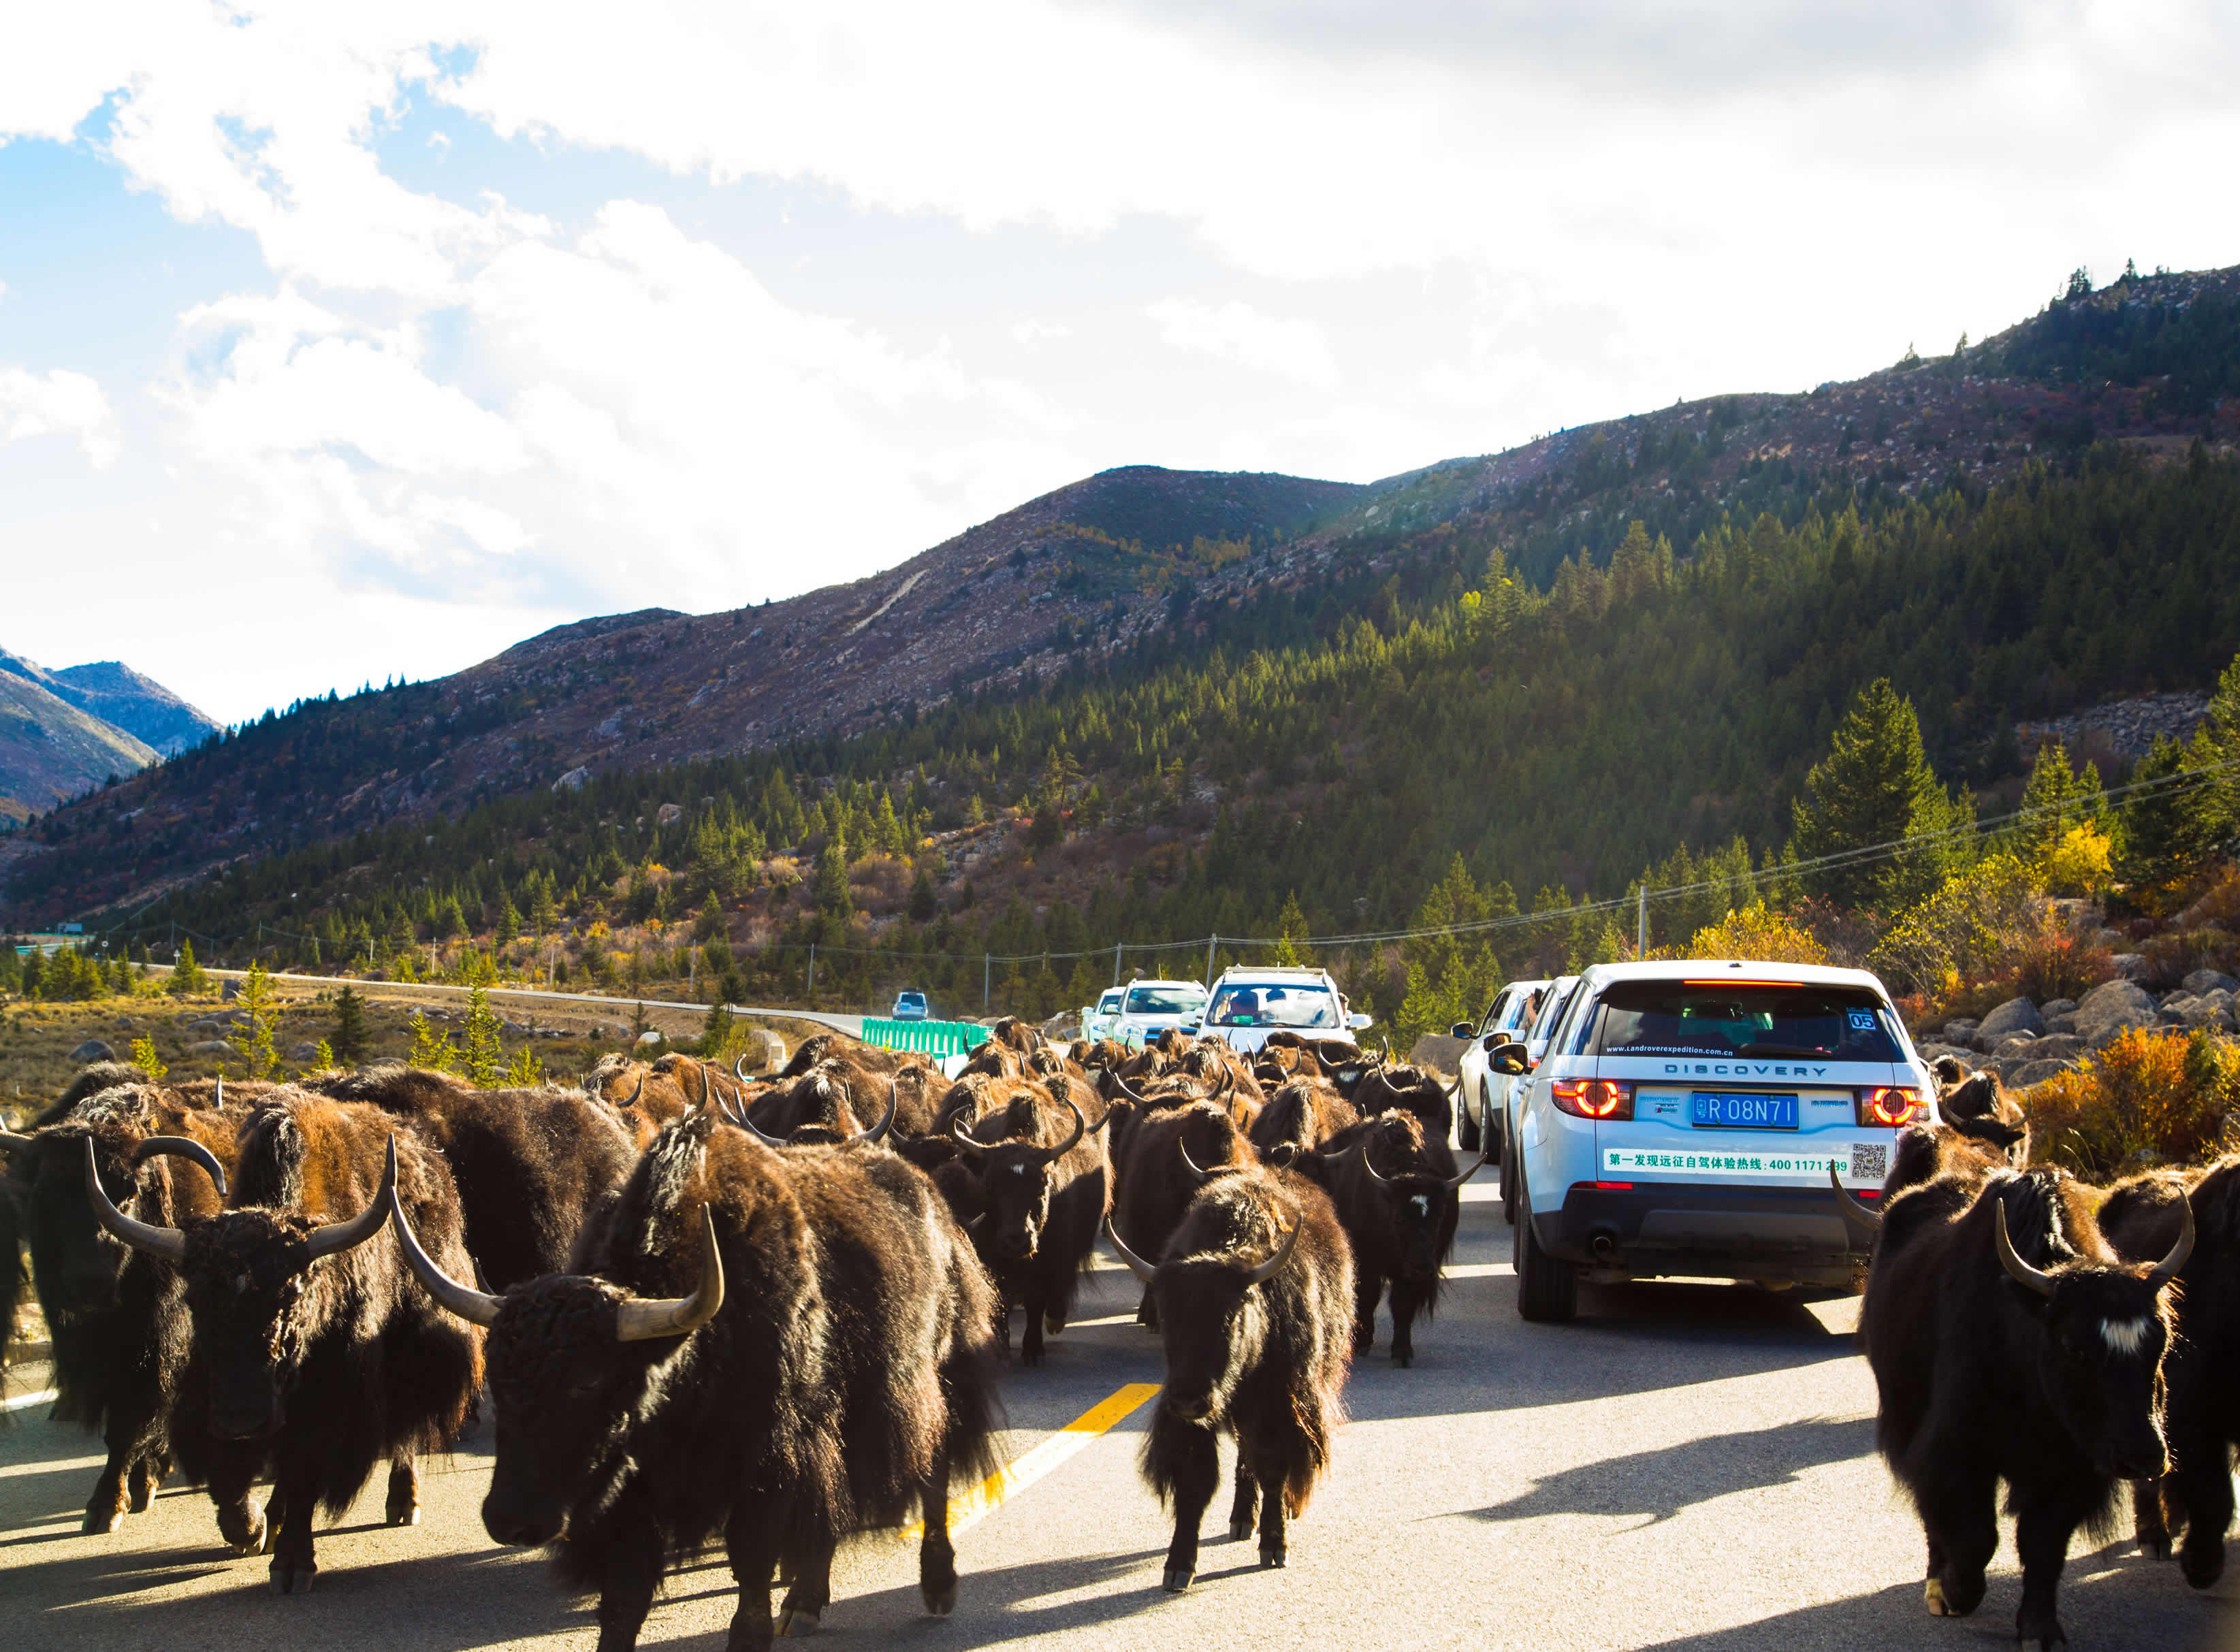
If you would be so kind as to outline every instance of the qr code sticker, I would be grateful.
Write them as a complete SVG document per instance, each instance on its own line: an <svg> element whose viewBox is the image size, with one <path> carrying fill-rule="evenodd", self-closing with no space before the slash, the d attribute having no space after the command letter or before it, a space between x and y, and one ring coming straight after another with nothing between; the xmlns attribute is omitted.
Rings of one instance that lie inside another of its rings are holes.
<svg viewBox="0 0 2240 1652"><path fill-rule="evenodd" d="M1870 1180L1879 1183L1886 1177L1888 1171L1888 1145L1880 1143L1853 1143L1850 1151L1850 1177L1854 1180Z"/></svg>

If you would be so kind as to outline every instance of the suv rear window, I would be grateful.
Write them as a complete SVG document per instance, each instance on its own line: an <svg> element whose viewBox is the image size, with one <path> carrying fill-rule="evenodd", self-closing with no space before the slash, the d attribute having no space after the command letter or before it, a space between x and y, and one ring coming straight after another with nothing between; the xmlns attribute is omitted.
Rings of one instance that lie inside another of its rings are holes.
<svg viewBox="0 0 2240 1652"><path fill-rule="evenodd" d="M1889 1012L1877 995L1863 988L1771 983L1672 981L1616 983L1601 1001L1598 1054L1617 1056L1706 1055L1725 1057L1810 1058L1881 1062L1903 1059L1889 1025Z"/></svg>
<svg viewBox="0 0 2240 1652"><path fill-rule="evenodd" d="M1321 987L1248 983L1223 988L1216 994L1208 1019L1215 1026L1333 1029L1342 1025L1331 993Z"/></svg>

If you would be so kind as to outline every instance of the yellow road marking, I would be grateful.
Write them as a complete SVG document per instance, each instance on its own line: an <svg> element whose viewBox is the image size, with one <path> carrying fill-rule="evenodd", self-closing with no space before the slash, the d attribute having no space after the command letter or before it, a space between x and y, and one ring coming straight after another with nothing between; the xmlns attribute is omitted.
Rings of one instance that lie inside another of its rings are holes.
<svg viewBox="0 0 2240 1652"><path fill-rule="evenodd" d="M994 1511L1010 1495L1023 1489L1054 1470L1145 1403L1159 1391L1158 1384L1137 1383L1125 1385L966 1494L952 1498L950 1508L950 1531L952 1537L961 1535ZM923 1535L923 1526L913 1526L902 1535L908 1539Z"/></svg>

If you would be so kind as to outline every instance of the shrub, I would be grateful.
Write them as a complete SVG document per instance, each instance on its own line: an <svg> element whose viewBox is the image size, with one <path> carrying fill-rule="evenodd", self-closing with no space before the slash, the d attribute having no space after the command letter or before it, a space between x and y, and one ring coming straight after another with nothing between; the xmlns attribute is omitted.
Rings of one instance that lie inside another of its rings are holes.
<svg viewBox="0 0 2240 1652"><path fill-rule="evenodd" d="M1744 959L1765 962L1817 964L1828 962L1828 952L1812 933L1784 915L1770 913L1762 903L1730 913L1717 923L1699 930L1690 943L1690 955L1698 957Z"/></svg>
<svg viewBox="0 0 2240 1652"><path fill-rule="evenodd" d="M2027 1092L2023 1101L2032 1123L2035 1152L2042 1161L2062 1163L2090 1180L2106 1181L2127 1172L2134 1156L2144 1152L2162 1160L2185 1162L2201 1160L2214 1151L2224 1115L2240 1097L2240 1047L2205 1028L2189 1035L2156 1029L2127 1029L2083 1067L2063 1072Z"/></svg>
<svg viewBox="0 0 2240 1652"><path fill-rule="evenodd" d="M2057 998L2080 999L2091 989L2112 978L2115 972L2111 956L2106 949L2076 936L2060 934L2049 927L2025 939L2013 954L2011 978L2014 991L2041 1003Z"/></svg>
<svg viewBox="0 0 2240 1652"><path fill-rule="evenodd" d="M2059 895L2088 896L2105 886L2110 874L2112 847L2110 838L2090 823L2070 828L2047 854L2042 869L2048 891Z"/></svg>
<svg viewBox="0 0 2240 1652"><path fill-rule="evenodd" d="M2147 962L2147 973L2143 983L2161 991L2177 987L2186 975L2202 968L2229 969L2240 948L2240 938L2221 929L2203 929L2153 936L2141 943L2139 950Z"/></svg>
<svg viewBox="0 0 2240 1652"><path fill-rule="evenodd" d="M1988 977L2040 927L2032 873L2014 856L1999 852L1951 876L1930 895L1903 912L1869 956L1868 965L1899 992L1949 992L1957 981Z"/></svg>

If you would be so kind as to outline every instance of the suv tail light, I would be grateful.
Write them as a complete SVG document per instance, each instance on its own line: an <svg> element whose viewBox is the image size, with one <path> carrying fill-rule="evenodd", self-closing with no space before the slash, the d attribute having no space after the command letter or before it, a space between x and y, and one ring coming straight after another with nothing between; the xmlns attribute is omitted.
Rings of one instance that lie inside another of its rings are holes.
<svg viewBox="0 0 2240 1652"><path fill-rule="evenodd" d="M1924 1107L1919 1090L1910 1087L1874 1087L1856 1089L1856 1122L1861 1127L1898 1129L1914 1121Z"/></svg>
<svg viewBox="0 0 2240 1652"><path fill-rule="evenodd" d="M1558 1109L1573 1116L1593 1120L1630 1121L1633 1116L1634 1086L1629 1082L1594 1079L1556 1080L1551 1085L1551 1097Z"/></svg>

